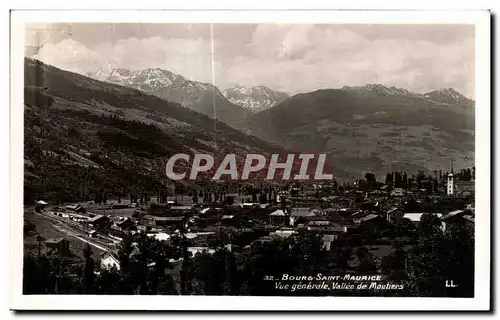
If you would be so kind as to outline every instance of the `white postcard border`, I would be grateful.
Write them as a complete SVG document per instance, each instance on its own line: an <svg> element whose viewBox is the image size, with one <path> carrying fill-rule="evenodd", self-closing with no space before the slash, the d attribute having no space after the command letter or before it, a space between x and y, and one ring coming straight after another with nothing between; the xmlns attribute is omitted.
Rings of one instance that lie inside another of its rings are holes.
<svg viewBox="0 0 500 320"><path fill-rule="evenodd" d="M10 200L10 256L11 308L17 310L354 310L490 310L490 189L490 177L491 173L490 154L491 93L490 88L490 13L486 11L319 11L315 10L297 11L157 11L137 10L113 11L73 10L65 11L13 11L11 15L11 81ZM352 297L288 297L170 296L101 296L63 295L22 295L23 225L23 81L24 24L30 22L103 22L166 22L175 23L186 22L241 23L246 22L261 23L265 22L294 23L437 23L441 24L456 23L467 23L476 25L476 91L476 186L475 259L475 298L406 298Z"/></svg>

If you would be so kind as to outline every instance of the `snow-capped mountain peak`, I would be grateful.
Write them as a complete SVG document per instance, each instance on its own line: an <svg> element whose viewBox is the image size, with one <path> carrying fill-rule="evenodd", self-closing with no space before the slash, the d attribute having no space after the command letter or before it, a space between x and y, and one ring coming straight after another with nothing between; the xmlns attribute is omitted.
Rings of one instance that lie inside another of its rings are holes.
<svg viewBox="0 0 500 320"><path fill-rule="evenodd" d="M379 84L368 84L363 86L345 86L341 89L344 90L353 92L357 92L361 94L374 94L380 96L409 96L416 97L421 95L411 92L406 89L400 88L394 87L396 86L387 87L383 85Z"/></svg>
<svg viewBox="0 0 500 320"><path fill-rule="evenodd" d="M92 74L86 75L98 80L129 87L143 91L169 101L181 104L183 106L210 116L214 116L214 107L217 112L217 119L229 123L240 117L244 112L243 108L233 105L225 98L217 87L213 84L190 80L182 76L160 68L150 68L138 70L131 70L123 68L116 68L106 72L102 70Z"/></svg>
<svg viewBox="0 0 500 320"><path fill-rule="evenodd" d="M453 104L457 103L466 104L473 104L473 101L462 94L451 88L444 88L433 91L429 92L423 95L424 98L430 100L446 104Z"/></svg>
<svg viewBox="0 0 500 320"><path fill-rule="evenodd" d="M248 87L242 86L238 86L224 90L223 94L230 102L243 107L253 112L257 112L268 109L288 98L288 94L273 90L265 86L260 85L258 86Z"/></svg>
<svg viewBox="0 0 500 320"><path fill-rule="evenodd" d="M428 93L423 96L431 98L438 95L442 97L447 97L459 102L463 100L468 99L463 95L455 90L451 88L442 88L444 89L439 89Z"/></svg>
<svg viewBox="0 0 500 320"><path fill-rule="evenodd" d="M451 88L446 88L433 91L423 94L412 92L403 88L398 88L393 86L389 87L379 84L368 84L363 86L346 86L342 87L342 90L356 93L361 96L365 97L368 96L401 96L419 98L426 100L433 103L442 104L454 104L459 103L461 104L472 105L473 101L462 94Z"/></svg>

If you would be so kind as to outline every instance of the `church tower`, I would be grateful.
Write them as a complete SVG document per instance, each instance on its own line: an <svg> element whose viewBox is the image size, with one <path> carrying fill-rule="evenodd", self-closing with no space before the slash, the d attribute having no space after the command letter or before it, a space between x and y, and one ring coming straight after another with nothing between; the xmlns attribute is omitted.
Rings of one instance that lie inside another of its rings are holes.
<svg viewBox="0 0 500 320"><path fill-rule="evenodd" d="M454 177L453 173L450 173L447 178L447 195L453 195L454 191Z"/></svg>

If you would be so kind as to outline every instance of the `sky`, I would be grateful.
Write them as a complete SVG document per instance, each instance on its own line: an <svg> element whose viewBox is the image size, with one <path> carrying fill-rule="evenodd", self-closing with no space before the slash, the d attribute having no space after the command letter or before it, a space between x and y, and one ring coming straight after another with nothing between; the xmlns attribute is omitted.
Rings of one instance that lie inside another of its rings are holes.
<svg viewBox="0 0 500 320"><path fill-rule="evenodd" d="M336 88L374 83L404 88L414 92L423 93L442 88L452 88L474 99L474 25L434 25L306 24L157 24L137 23L107 24L103 23L53 24L29 24L26 29L25 55L30 56L63 69L84 74L88 72L108 72L113 68L141 69L148 68L162 68L194 80L213 83L223 90L237 85L248 86L263 85L273 89L293 94L329 88Z"/></svg>

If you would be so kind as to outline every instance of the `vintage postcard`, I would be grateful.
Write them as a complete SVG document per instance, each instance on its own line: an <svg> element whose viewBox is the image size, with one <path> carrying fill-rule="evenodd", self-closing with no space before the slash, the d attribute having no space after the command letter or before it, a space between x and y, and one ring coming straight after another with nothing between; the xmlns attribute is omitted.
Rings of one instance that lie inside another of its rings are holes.
<svg viewBox="0 0 500 320"><path fill-rule="evenodd" d="M413 310L490 310L490 16L488 11L435 12L375 11L285 11L281 12L221 11L13 11L11 18L12 103L11 107L11 308L18 310Z"/></svg>

